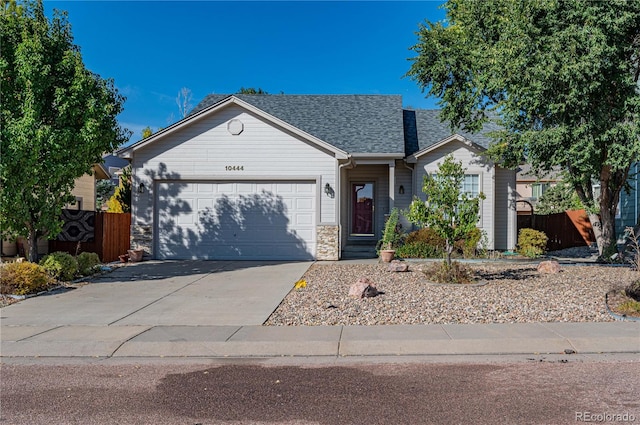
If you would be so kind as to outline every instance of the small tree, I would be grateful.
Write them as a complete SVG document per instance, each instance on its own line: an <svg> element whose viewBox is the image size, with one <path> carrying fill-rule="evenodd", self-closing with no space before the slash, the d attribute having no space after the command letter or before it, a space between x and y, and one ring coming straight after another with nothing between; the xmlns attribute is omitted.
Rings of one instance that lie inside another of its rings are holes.
<svg viewBox="0 0 640 425"><path fill-rule="evenodd" d="M447 155L434 175L426 175L424 179L423 190L427 197L426 202L415 198L410 206L407 217L412 223L431 228L445 240L446 264L449 269L451 265L451 256L455 247L455 242L464 238L475 228L479 218L479 200L486 198L481 192L478 197L473 197L461 190L465 175L465 170L460 162L456 162L452 155Z"/></svg>
<svg viewBox="0 0 640 425"><path fill-rule="evenodd" d="M261 95L265 95L269 93L260 88L257 89L252 87L247 88L243 87L242 86L238 92L238 94L246 94Z"/></svg>
<svg viewBox="0 0 640 425"><path fill-rule="evenodd" d="M108 212L123 213L131 212L131 167L128 166L122 169L122 173L119 184L114 193L108 202Z"/></svg>
<svg viewBox="0 0 640 425"><path fill-rule="evenodd" d="M562 213L568 210L576 210L585 209L575 190L571 185L560 181L559 183L545 191L539 199L536 205L536 213L543 215L549 214Z"/></svg>
<svg viewBox="0 0 640 425"><path fill-rule="evenodd" d="M102 206L106 203L113 194L114 190L116 186L108 179L104 179L106 180L101 180L96 183L96 210L98 211L102 210Z"/></svg>

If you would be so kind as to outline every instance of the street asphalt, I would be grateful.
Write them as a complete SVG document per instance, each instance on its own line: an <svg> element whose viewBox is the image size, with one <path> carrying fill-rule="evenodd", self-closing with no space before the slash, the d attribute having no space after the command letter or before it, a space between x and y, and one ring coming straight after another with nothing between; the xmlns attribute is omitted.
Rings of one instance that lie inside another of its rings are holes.
<svg viewBox="0 0 640 425"><path fill-rule="evenodd" d="M264 358L287 357L323 358L365 358L430 356L449 361L457 356L610 354L631 355L640 354L640 322L492 324L278 327L262 325L312 263L308 262L188 261L147 261L121 267L92 280L89 284L71 290L59 291L25 300L0 309L0 358L4 362L14 359L124 359L193 358Z"/></svg>

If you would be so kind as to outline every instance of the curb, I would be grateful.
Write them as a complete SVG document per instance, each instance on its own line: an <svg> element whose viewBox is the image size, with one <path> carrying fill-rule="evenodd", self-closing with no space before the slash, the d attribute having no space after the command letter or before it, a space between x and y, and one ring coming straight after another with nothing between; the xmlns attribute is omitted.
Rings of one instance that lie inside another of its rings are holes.
<svg viewBox="0 0 640 425"><path fill-rule="evenodd" d="M608 293L606 293L605 296L605 306L608 313L617 321L629 321L640 322L640 317L629 316L625 315L621 315L616 313L611 310L608 304Z"/></svg>

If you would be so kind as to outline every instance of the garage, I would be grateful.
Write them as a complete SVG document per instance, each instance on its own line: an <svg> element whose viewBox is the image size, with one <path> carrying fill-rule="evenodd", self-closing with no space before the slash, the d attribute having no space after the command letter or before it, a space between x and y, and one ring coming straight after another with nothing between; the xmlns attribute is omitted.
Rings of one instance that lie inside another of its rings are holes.
<svg viewBox="0 0 640 425"><path fill-rule="evenodd" d="M311 260L315 258L316 248L316 181L261 181L158 181L155 186L156 223L155 246L158 258L165 259L260 260Z"/></svg>

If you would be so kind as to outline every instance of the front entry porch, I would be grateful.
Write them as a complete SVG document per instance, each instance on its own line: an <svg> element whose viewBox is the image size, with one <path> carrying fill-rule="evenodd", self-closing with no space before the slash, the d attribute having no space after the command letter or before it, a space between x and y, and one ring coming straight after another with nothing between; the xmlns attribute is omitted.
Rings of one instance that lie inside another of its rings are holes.
<svg viewBox="0 0 640 425"><path fill-rule="evenodd" d="M360 160L355 162L354 167L343 171L341 182L342 195L341 202L341 212L342 245L341 259L354 259L377 258L376 246L382 235L386 217L394 206L395 182L396 165L394 160Z"/></svg>

